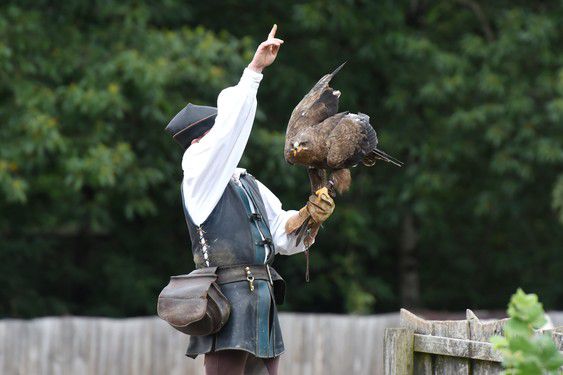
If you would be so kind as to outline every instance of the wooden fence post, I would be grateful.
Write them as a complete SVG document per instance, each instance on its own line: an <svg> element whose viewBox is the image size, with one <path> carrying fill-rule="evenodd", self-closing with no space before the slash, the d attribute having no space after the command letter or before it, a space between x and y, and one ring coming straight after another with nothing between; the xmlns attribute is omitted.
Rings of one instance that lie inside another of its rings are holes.
<svg viewBox="0 0 563 375"><path fill-rule="evenodd" d="M466 316L469 326L470 339L475 341L484 342L489 342L490 337L497 335L502 335L504 326L507 323L508 319L486 321L482 322L479 319L471 310L467 309L466 312ZM497 362L477 360L471 360L471 366L473 373L478 375L483 374L497 374L501 373L503 369L501 363Z"/></svg>
<svg viewBox="0 0 563 375"><path fill-rule="evenodd" d="M384 357L385 375L413 375L414 344L414 332L412 329L402 328L389 328L385 330L384 343Z"/></svg>
<svg viewBox="0 0 563 375"><path fill-rule="evenodd" d="M433 328L431 323L419 317L405 309L400 309L400 326L411 329L416 333L420 334L431 335L433 334ZM413 374L418 375L430 375L433 373L432 366L432 354L424 353L414 352Z"/></svg>
<svg viewBox="0 0 563 375"><path fill-rule="evenodd" d="M563 326L562 326L555 328L552 332L552 337L559 351L563 351Z"/></svg>

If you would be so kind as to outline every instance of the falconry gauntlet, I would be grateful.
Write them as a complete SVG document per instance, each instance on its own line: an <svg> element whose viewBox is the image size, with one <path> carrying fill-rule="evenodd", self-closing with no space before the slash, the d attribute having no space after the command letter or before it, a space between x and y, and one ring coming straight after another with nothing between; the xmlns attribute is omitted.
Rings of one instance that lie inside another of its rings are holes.
<svg viewBox="0 0 563 375"><path fill-rule="evenodd" d="M335 206L333 198L329 195L327 187L318 190L315 194L310 196L307 205L307 209L313 221L318 224L322 224L324 222L330 217L334 210Z"/></svg>
<svg viewBox="0 0 563 375"><path fill-rule="evenodd" d="M310 217L318 226L327 220L333 212L335 205L334 201L330 196L326 187L318 190L315 194L310 196L306 205L300 209L298 213L290 218L287 222L285 228L287 233L292 233L298 229Z"/></svg>

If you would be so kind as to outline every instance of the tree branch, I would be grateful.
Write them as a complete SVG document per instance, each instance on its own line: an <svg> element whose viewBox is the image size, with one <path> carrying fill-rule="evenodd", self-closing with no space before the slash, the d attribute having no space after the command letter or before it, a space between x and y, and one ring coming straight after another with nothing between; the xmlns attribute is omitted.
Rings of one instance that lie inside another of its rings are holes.
<svg viewBox="0 0 563 375"><path fill-rule="evenodd" d="M480 5L476 1L470 0L455 0L459 3L470 9L475 15L479 21L484 34L488 42L494 42L495 38L491 25L488 19Z"/></svg>

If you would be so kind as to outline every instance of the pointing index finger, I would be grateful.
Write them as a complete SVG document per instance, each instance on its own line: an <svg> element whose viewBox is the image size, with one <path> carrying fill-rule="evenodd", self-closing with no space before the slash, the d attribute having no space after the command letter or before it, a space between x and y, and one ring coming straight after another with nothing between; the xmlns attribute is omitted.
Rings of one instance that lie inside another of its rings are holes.
<svg viewBox="0 0 563 375"><path fill-rule="evenodd" d="M268 39L270 39L274 38L277 30L277 24L274 24L268 36Z"/></svg>

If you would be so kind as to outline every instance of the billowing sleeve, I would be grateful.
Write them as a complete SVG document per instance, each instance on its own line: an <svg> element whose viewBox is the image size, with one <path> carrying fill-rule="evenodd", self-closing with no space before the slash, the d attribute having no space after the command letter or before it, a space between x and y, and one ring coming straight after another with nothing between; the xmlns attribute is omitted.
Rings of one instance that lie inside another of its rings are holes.
<svg viewBox="0 0 563 375"><path fill-rule="evenodd" d="M217 204L242 156L251 132L257 106L256 93L263 75L246 68L237 86L224 89L218 96L217 105L218 111L214 126L210 130L200 141L187 148L182 159L182 166L184 175L182 185L185 204L189 215L196 225L203 223Z"/></svg>
<svg viewBox="0 0 563 375"><path fill-rule="evenodd" d="M267 217L268 215L269 226L277 253L284 255L292 255L304 251L305 249L303 242L299 245L295 247L295 236L287 234L285 230L285 224L289 218L298 213L296 210L283 210L282 205L279 199L264 185L260 181L256 180L266 211Z"/></svg>

